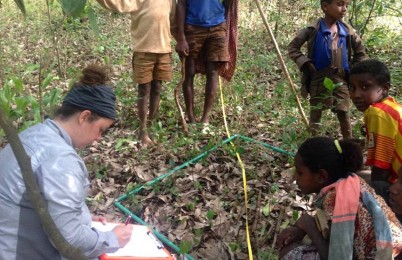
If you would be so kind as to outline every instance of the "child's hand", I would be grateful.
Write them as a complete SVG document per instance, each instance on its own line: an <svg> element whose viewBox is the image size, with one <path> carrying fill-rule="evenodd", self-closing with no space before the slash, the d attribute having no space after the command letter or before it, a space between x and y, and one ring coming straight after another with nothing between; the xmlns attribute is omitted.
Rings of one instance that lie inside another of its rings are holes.
<svg viewBox="0 0 402 260"><path fill-rule="evenodd" d="M305 232L314 228L317 228L316 222L314 217L311 216L307 214L304 214L296 221L295 226L297 227Z"/></svg>
<svg viewBox="0 0 402 260"><path fill-rule="evenodd" d="M315 73L317 71L313 63L311 62L307 62L302 66L301 71L302 71L306 73L309 73L311 75Z"/></svg>
<svg viewBox="0 0 402 260"><path fill-rule="evenodd" d="M178 40L175 48L176 52L178 53L180 57L187 56L188 56L189 52L189 48L188 44L186 40Z"/></svg>
<svg viewBox="0 0 402 260"><path fill-rule="evenodd" d="M283 230L278 236L278 238L275 246L276 246L277 249L280 250L285 246L302 240L306 233L304 231L297 227L293 226L294 227L289 227Z"/></svg>

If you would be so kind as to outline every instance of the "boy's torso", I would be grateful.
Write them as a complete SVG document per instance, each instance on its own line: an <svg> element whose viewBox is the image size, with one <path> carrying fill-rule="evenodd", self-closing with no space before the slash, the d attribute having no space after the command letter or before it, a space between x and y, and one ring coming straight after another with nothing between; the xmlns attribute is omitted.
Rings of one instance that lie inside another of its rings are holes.
<svg viewBox="0 0 402 260"><path fill-rule="evenodd" d="M210 27L218 25L225 21L225 8L223 5L221 0L205 0L201 1L197 0L186 0L186 16L185 20L186 24L189 24L204 27Z"/></svg>
<svg viewBox="0 0 402 260"><path fill-rule="evenodd" d="M171 37L170 30L174 22L175 4L175 0L137 0L140 2L138 10L131 12L131 34L133 45L133 50L136 52L161 53L171 53Z"/></svg>
<svg viewBox="0 0 402 260"><path fill-rule="evenodd" d="M393 176L391 182L396 180L398 170L401 165L400 158L402 158L402 106L396 102L391 96L382 101L371 106L364 112L364 121L366 125L368 154L366 164L375 166L381 168L391 167L391 172Z"/></svg>
<svg viewBox="0 0 402 260"><path fill-rule="evenodd" d="M329 37L333 37L330 35L328 36L329 31L321 18L314 23L309 26L307 31L308 35L307 46L307 54L310 59L313 60L314 64L318 70L324 69L331 66L343 69L344 68L348 70L349 69L347 52L349 47L349 29L347 25L339 21L338 20L337 25L338 31L336 39L337 43L333 45L338 47L334 48L330 46L326 46L326 44L331 45Z"/></svg>

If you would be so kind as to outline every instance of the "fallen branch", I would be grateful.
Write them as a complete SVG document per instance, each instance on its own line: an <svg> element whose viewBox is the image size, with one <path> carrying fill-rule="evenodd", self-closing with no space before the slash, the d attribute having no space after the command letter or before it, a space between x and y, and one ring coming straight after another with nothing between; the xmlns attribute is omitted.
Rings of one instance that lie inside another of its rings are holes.
<svg viewBox="0 0 402 260"><path fill-rule="evenodd" d="M277 43L274 35L265 17L258 0L255 0L257 6L260 14L263 20L265 26L269 33L270 37L274 44L277 55L286 78L288 80L292 90L295 95L295 97L300 114L302 117L304 123L308 126L309 126L309 124L306 116L302 107L299 99L297 93L295 85L291 79L290 75L284 61Z"/></svg>
<svg viewBox="0 0 402 260"><path fill-rule="evenodd" d="M262 195L261 189L259 189L258 194L257 200L256 202L254 222L250 233L253 234L254 234L254 238L255 242L254 247L255 248L259 251L260 247L258 232L256 231L259 220L260 214L261 214L259 210L260 209L261 197L261 193ZM257 254L257 259L259 259L259 257Z"/></svg>
<svg viewBox="0 0 402 260"><path fill-rule="evenodd" d="M256 245L255 248L259 248L259 244L258 235L256 231L257 227L257 226L259 223L259 219L260 213L259 208L260 210L261 197L262 193L260 188L258 194L258 195L256 203L255 212L254 222L251 231L251 233L254 234L254 237Z"/></svg>
<svg viewBox="0 0 402 260"><path fill-rule="evenodd" d="M185 79L185 64L186 59L187 58L183 57L181 59L181 78L179 82L174 89L174 96L176 105L178 108L180 116L180 120L184 134L187 135L188 135L189 131L188 130L188 126L186 121L184 117L184 113L181 106L179 101L178 94L180 87L182 87L183 83Z"/></svg>
<svg viewBox="0 0 402 260"><path fill-rule="evenodd" d="M45 202L39 190L39 187L34 176L29 156L26 153L17 132L7 118L2 108L0 108L0 125L4 131L20 167L25 186L30 200L35 211L39 216L45 232L53 243L56 248L62 256L68 259L75 259L79 260L84 259L88 259L79 249L71 246L62 235L48 212Z"/></svg>
<svg viewBox="0 0 402 260"><path fill-rule="evenodd" d="M281 209L280 214L279 214L275 230L274 234L274 238L272 242L271 248L275 248L275 246L277 238L278 233L279 233L282 222L286 214L285 213L285 209Z"/></svg>

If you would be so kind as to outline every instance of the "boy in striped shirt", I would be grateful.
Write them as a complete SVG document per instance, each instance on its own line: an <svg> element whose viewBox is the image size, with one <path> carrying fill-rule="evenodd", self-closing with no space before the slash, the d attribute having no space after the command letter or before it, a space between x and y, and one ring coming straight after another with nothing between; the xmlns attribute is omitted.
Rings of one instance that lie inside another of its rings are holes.
<svg viewBox="0 0 402 260"><path fill-rule="evenodd" d="M350 70L349 87L349 91L351 99L358 110L364 112L364 120L366 131L366 138L368 151L367 156L366 165L371 166L371 184L378 194L382 196L389 203L389 186L398 179L398 170L401 166L402 160L402 106L396 102L394 98L388 95L390 87L390 74L386 65L378 60L369 59L358 63Z"/></svg>

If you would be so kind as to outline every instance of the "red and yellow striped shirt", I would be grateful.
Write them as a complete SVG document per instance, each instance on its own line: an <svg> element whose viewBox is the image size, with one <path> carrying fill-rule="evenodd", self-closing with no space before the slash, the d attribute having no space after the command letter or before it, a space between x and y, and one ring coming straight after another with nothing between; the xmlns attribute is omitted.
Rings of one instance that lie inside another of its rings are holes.
<svg viewBox="0 0 402 260"><path fill-rule="evenodd" d="M393 97L387 97L380 102L372 105L364 112L364 121L366 125L366 129L368 146L368 151L366 165L371 166L375 166L382 169L389 169L392 175L389 181L392 183L396 181L398 177L397 173L402 164L402 106L395 101Z"/></svg>

